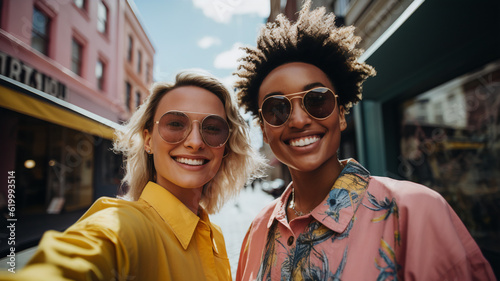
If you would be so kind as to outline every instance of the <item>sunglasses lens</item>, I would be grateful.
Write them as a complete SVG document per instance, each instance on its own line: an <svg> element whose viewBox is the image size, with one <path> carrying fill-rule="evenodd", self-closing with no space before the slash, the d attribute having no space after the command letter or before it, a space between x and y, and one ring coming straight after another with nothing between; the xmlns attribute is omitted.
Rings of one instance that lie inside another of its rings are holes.
<svg viewBox="0 0 500 281"><path fill-rule="evenodd" d="M335 96L329 89L325 88L317 88L310 91L304 95L303 101L305 109L309 112L310 115L316 118L326 118L334 111L336 104Z"/></svg>
<svg viewBox="0 0 500 281"><path fill-rule="evenodd" d="M229 137L229 127L227 122L222 118L218 116L213 115L209 115L203 120L202 125L202 136L207 145L214 147L219 147L223 145L227 141Z"/></svg>
<svg viewBox="0 0 500 281"><path fill-rule="evenodd" d="M159 124L159 131L160 135L166 142L171 143L177 143L181 141L185 138L187 133L190 126L190 121L188 116L181 112L171 111L173 112L168 112L161 117Z"/></svg>
<svg viewBox="0 0 500 281"><path fill-rule="evenodd" d="M291 107L290 103L286 97L282 96L272 96L265 100L262 106L262 115L265 120L270 124L276 126L284 124L287 120L289 116L291 111Z"/></svg>

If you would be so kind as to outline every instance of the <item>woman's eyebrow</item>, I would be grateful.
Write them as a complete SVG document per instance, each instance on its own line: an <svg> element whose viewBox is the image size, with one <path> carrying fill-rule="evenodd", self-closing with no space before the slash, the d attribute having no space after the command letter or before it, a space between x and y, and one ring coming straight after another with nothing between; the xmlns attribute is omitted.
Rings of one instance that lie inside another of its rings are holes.
<svg viewBox="0 0 500 281"><path fill-rule="evenodd" d="M305 91L316 88L321 87L326 87L323 83L319 82L315 82L308 84L303 87L303 91Z"/></svg>
<svg viewBox="0 0 500 281"><path fill-rule="evenodd" d="M265 95L263 99L267 99L265 98L276 95L285 95L281 92L277 91L278 92L272 92L266 95L266 97Z"/></svg>

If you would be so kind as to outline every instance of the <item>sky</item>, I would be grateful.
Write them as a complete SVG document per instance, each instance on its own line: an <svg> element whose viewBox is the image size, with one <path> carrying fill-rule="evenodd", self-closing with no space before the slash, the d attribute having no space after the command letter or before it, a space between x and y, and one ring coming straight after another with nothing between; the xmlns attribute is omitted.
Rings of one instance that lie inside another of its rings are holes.
<svg viewBox="0 0 500 281"><path fill-rule="evenodd" d="M200 68L208 71L220 79L229 87L235 79L231 77L237 66L237 59L244 54L238 47L245 46L255 46L257 34L261 26L265 24L270 11L270 0L134 0L141 21L156 51L154 73L155 81L173 81L177 72L187 69Z"/></svg>

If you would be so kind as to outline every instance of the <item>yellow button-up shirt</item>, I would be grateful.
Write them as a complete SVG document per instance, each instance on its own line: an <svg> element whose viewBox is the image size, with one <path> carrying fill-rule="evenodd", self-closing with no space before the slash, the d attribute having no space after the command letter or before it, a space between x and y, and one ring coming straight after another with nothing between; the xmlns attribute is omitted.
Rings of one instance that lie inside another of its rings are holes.
<svg viewBox="0 0 500 281"><path fill-rule="evenodd" d="M63 232L49 231L45 233L39 245L38 250L25 268L15 273L10 273L0 276L0 280L135 280L141 281L160 280L231 280L230 266L221 230L210 222L206 212L201 209L199 217L193 213L174 196L161 186L150 182L145 188L139 200L132 202L111 198L99 198L80 220Z"/></svg>

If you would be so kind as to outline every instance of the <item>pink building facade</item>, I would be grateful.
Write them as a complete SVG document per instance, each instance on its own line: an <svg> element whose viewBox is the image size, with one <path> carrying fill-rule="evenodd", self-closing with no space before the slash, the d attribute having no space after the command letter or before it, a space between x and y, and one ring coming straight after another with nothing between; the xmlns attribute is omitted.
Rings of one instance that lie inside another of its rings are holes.
<svg viewBox="0 0 500 281"><path fill-rule="evenodd" d="M152 74L154 49L128 1L111 0L87 1L74 1L68 0L52 1L30 0L24 1L4 0L1 9L0 51L25 63L37 70L48 75L67 86L67 92L63 99L71 103L115 122L127 120L130 115L132 105L137 103L133 94L130 99L133 104L127 105L126 80L136 89L132 94L139 92L142 99L147 95L147 88L152 81ZM32 47L34 8L46 16L48 21L47 26L48 38L46 54L42 53ZM81 46L81 64L79 75L72 70L73 40ZM107 14L104 33L98 30L98 10L104 5ZM104 80L100 88L96 74L98 61L102 62ZM132 38L131 59L129 59L129 38ZM77 6L76 2L83 2L82 7Z"/></svg>
<svg viewBox="0 0 500 281"><path fill-rule="evenodd" d="M122 159L110 151L115 129L125 122L148 95L148 88L152 81L155 50L142 25L132 0L0 0L0 117L1 121L0 151L2 158L0 169L3 174L12 176L16 184L12 185L3 180L0 186L0 207L4 210L14 209L16 211L3 214L17 219L19 250L35 243L46 229L61 229L71 223L101 195L115 196L120 186ZM6 241L0 241L0 256L8 247ZM44 227L34 230L33 223L44 220ZM9 194L15 194L15 201L10 200ZM3 226L0 236L6 231Z"/></svg>

